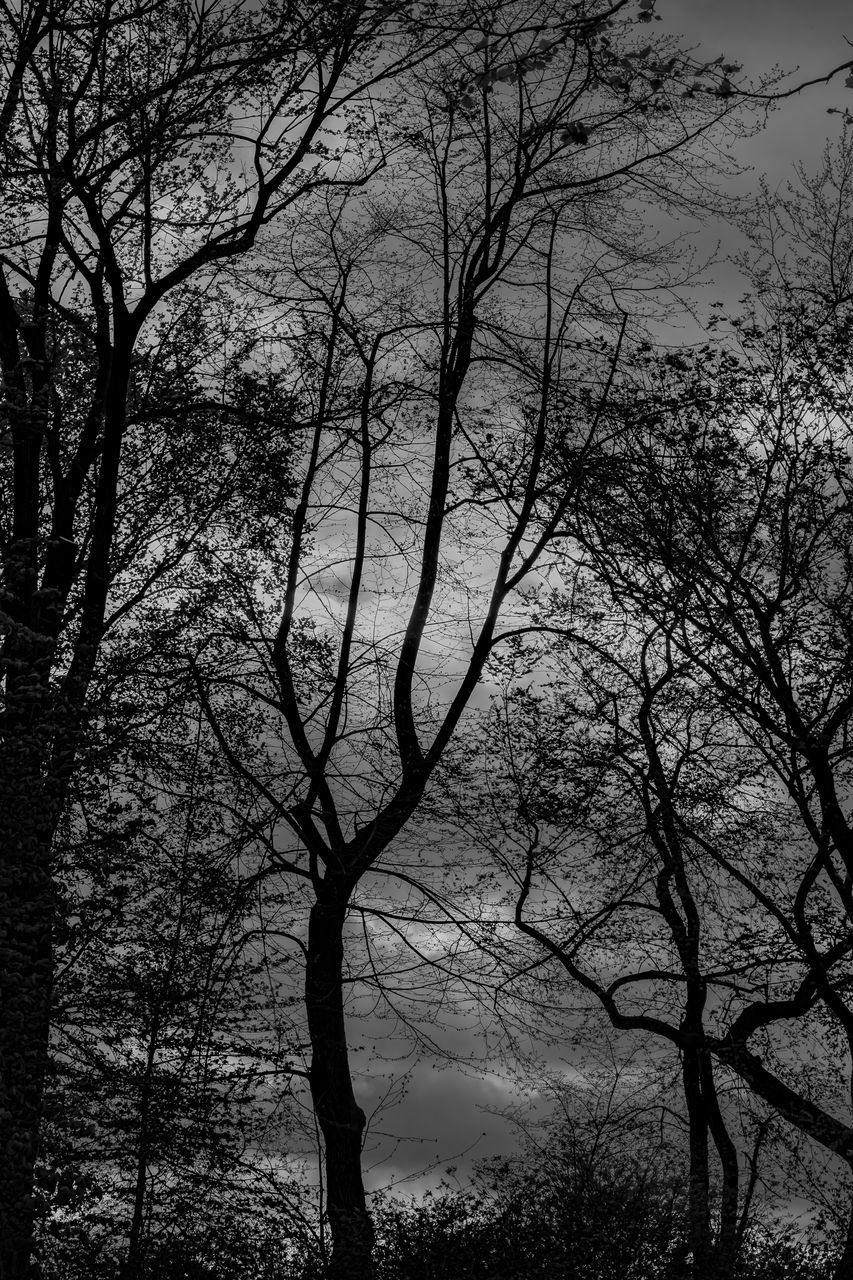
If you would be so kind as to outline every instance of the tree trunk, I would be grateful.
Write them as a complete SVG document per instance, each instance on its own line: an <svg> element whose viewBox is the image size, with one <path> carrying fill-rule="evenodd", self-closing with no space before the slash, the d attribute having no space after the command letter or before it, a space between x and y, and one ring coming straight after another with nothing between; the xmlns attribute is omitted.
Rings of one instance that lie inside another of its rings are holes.
<svg viewBox="0 0 853 1280"><path fill-rule="evenodd" d="M708 1119L702 1091L700 1056L698 1050L686 1047L683 1051L682 1073L683 1087L688 1114L689 1152L688 1214L688 1242L693 1258L691 1274L694 1280L715 1280L713 1272L713 1251L710 1218L709 1185Z"/></svg>
<svg viewBox="0 0 853 1280"><path fill-rule="evenodd" d="M343 928L346 911L345 902L316 902L310 913L305 986L306 1007L312 1052L310 1083L313 1105L324 1142L327 1210L332 1242L332 1253L328 1274L330 1280L372 1280L375 1274L372 1258L374 1231L366 1206L361 1165L361 1143L366 1117L355 1101L349 1063L343 1007Z"/></svg>
<svg viewBox="0 0 853 1280"><path fill-rule="evenodd" d="M0 763L0 1154L0 1280L30 1280L34 1214L33 1175L38 1146L44 1084L47 1069L53 972L53 941L54 891L50 872L51 816L34 758L37 753L24 742L18 752L8 736Z"/></svg>
<svg viewBox="0 0 853 1280"><path fill-rule="evenodd" d="M150 1034L146 1060L146 1068L140 1095L139 1116L139 1138L137 1150L132 1212L128 1237L128 1247L123 1269L124 1280L134 1280L143 1273L144 1261L144 1235L146 1196L148 1189L148 1173L150 1154L150 1132L152 1097L152 1083L159 1037L159 1010Z"/></svg>
<svg viewBox="0 0 853 1280"><path fill-rule="evenodd" d="M714 1273L718 1280L729 1280L733 1274L739 1249L738 1212L740 1173L737 1150L729 1134L720 1106L715 1082L713 1061L708 1053L703 1050L700 1060L700 1077L709 1130L716 1148L722 1174L722 1184L720 1192L720 1216L719 1227L714 1247L715 1267Z"/></svg>

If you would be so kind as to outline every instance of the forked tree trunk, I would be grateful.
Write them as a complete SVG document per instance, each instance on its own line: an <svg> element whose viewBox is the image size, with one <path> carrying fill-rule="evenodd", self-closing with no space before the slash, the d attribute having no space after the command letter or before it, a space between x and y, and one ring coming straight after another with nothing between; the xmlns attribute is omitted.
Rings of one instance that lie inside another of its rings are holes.
<svg viewBox="0 0 853 1280"><path fill-rule="evenodd" d="M326 1202L332 1245L329 1280L372 1280L374 1231L366 1206L361 1164L361 1146L366 1117L355 1099L349 1062L343 1006L343 929L346 912L345 902L316 902L310 913L306 968L305 999L312 1054L310 1085L314 1110L322 1133L325 1151Z"/></svg>
<svg viewBox="0 0 853 1280"><path fill-rule="evenodd" d="M711 1059L706 1052L691 1047L683 1051L683 1086L688 1115L690 1173L688 1207L688 1239L693 1258L690 1280L731 1280L739 1247L738 1223L739 1171L736 1149L729 1136L719 1104ZM722 1171L719 1205L719 1227L715 1238L711 1223L709 1137L713 1138Z"/></svg>
<svg viewBox="0 0 853 1280"><path fill-rule="evenodd" d="M729 1134L720 1106L715 1082L713 1061L708 1053L702 1053L700 1060L700 1075L703 1098L708 1119L708 1127L716 1149L722 1175L719 1204L719 1225L714 1248L714 1273L718 1280L731 1280L737 1260L740 1244L738 1217L740 1174L737 1150Z"/></svg>

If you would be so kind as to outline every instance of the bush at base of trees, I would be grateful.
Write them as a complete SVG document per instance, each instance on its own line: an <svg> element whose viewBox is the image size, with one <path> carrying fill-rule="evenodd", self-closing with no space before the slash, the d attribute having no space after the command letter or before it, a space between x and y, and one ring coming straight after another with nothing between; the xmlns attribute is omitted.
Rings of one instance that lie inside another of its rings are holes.
<svg viewBox="0 0 853 1280"><path fill-rule="evenodd" d="M684 1193L679 1182L651 1167L632 1166L591 1171L567 1164L555 1178L553 1162L536 1163L485 1162L470 1186L458 1190L445 1185L419 1202L380 1197L374 1202L377 1280L691 1280L691 1267L684 1240ZM289 1231L258 1230L248 1217L221 1217L217 1225L191 1227L161 1242L136 1280L325 1280L324 1252L306 1230L298 1243ZM833 1260L828 1246L804 1243L795 1233L756 1227L748 1237L735 1280L830 1280ZM97 1249L100 1226L94 1221L91 1240L82 1221L75 1236L53 1237L44 1280L123 1280L117 1259Z"/></svg>
<svg viewBox="0 0 853 1280"><path fill-rule="evenodd" d="M490 1202L481 1190L445 1191L414 1206L385 1202L377 1214L377 1269L380 1280L692 1280L681 1227L683 1216L680 1189L662 1180L630 1174L591 1180L586 1187L554 1185L544 1193L539 1169L501 1165L496 1171L500 1197ZM804 1244L794 1235L765 1230L752 1233L736 1274L737 1280L829 1280L832 1270L829 1249Z"/></svg>

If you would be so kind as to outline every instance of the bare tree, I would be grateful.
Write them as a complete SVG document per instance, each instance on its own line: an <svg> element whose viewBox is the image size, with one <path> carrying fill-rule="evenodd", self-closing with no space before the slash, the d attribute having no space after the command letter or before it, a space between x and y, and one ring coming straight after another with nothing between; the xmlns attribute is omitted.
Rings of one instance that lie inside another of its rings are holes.
<svg viewBox="0 0 853 1280"><path fill-rule="evenodd" d="M128 475L123 449L135 381L159 350L153 329L168 303L178 315L192 292L209 302L217 271L250 251L263 225L296 211L308 191L364 181L384 160L377 92L466 27L426 7L422 15L403 3L278 4L255 10L235 0L197 7L186 3L84 6L36 1L3 6L0 25L4 78L0 102L3 248L0 258L0 352L4 378L2 482L2 741L0 745L0 847L2 854L0 1013L0 1275L10 1280L28 1273L33 1210L32 1177L47 1051L53 962L51 934L56 905L49 850L80 743L88 691L110 613L108 606ZM63 366L61 329L77 333L81 359ZM216 359L208 363L210 397L221 401Z"/></svg>
<svg viewBox="0 0 853 1280"><path fill-rule="evenodd" d="M665 258L639 246L629 218L649 193L675 207L708 197L682 184L687 151L731 104L715 79L701 99L680 97L698 69L674 51L640 47L630 27L610 23L617 7L597 7L569 19L537 4L535 16L518 5L509 24L498 19L408 83L398 122L408 145L398 167L388 165L382 191L317 200L314 228L264 242L267 305L287 297L280 336L308 441L286 572L274 588L281 608L246 575L235 576L223 646L191 654L198 692L226 758L267 807L272 828L268 869L304 885L306 918L291 928L305 963L305 1008L311 1043L310 1092L325 1148L325 1186L333 1246L330 1275L371 1275L372 1231L360 1168L365 1116L355 1097L345 1023L347 912L370 901L371 884L386 875L384 856L419 810L436 768L470 704L496 640L498 618L556 535L603 439L604 411L628 322L629 299L666 282ZM271 754L263 773L245 763L220 724L219 704L236 693L255 702ZM293 653L307 631L328 657L313 686L300 684ZM403 885L419 878L396 863L386 873ZM567 464L560 478L546 461L556 449ZM689 152L691 172L703 173L702 150Z"/></svg>
<svg viewBox="0 0 853 1280"><path fill-rule="evenodd" d="M577 573L569 589L548 592L533 613L539 646L517 635L511 656L494 672L505 683L485 722L469 734L468 791L458 808L463 828L503 874L498 927L501 945L512 922L535 945L519 958L507 944L504 991L518 1002L550 1000L562 1014L558 1036L589 1037L585 996L604 1008L617 1028L638 1032L649 1056L655 1053L652 1016L679 1029L677 1069L688 1164L685 1235L696 1275L729 1275L744 1247L755 1187L742 1139L740 1105L732 1106L729 1080L721 1080L703 1040L731 986L745 993L751 980L737 945L743 915L693 849L672 822L672 811L706 830L708 811L730 831L731 738L700 689L677 677L659 656L646 622L613 608L600 581L592 573ZM639 1010L650 1016L643 1026L620 1019ZM569 995L559 990L559 974L573 978ZM741 816L739 841L750 826Z"/></svg>
<svg viewBox="0 0 853 1280"><path fill-rule="evenodd" d="M531 842L518 876L517 924L601 1003L615 1027L648 1031L679 1048L700 1124L716 1142L724 1173L721 1221L734 1221L737 1172L717 1115L711 1058L735 1074L782 1118L851 1166L850 1084L831 1069L849 1058L851 1044L849 759L850 583L849 147L847 142L804 193L768 210L774 230L786 222L796 235L787 258L777 235L759 242L773 251L753 267L755 283L768 300L767 318L735 320L732 339L688 355L649 356L607 406L626 422L609 461L580 496L574 529L586 559L588 582L545 603L539 625L563 630L577 694L565 704L563 756L554 724L545 741L556 752L552 796L562 776L564 819L571 834L581 818L604 851L613 832L621 884L608 884L598 912L577 902L584 890L568 885L556 926L535 886L553 882L561 863ZM831 1102L814 1090L810 1060L799 1064L792 1050L797 1037L825 1056ZM633 778L635 824L601 822ZM616 965L612 944L621 920L631 944ZM685 992L682 1017L673 1018L673 990ZM850 1232L836 1274L849 1274ZM633 860L618 861L634 842ZM583 701L581 727L572 721Z"/></svg>

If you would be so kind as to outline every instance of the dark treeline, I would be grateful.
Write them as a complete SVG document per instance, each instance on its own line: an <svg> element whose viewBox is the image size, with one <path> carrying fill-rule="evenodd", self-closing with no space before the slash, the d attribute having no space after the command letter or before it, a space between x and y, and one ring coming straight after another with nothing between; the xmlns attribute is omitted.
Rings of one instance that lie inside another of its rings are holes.
<svg viewBox="0 0 853 1280"><path fill-rule="evenodd" d="M776 81L728 54L705 63L657 24L656 0L275 3L29 0L1 11L0 167L0 1280L250 1280L572 1276L579 1280L842 1280L852 1274L853 837L849 769L853 666L850 419L853 317L853 139L841 110L839 143L784 196L731 199L725 141L758 130ZM366 1192L364 1041L394 1090L436 1057L462 1014L482 1027L469 1072L511 1062L537 1088L559 1060L552 1121L527 1128L522 1149L419 1201ZM688 236L668 244L660 228L714 219L743 245L744 305L704 303ZM689 342L664 340L662 321L690 308ZM609 1066L578 1079L606 1043Z"/></svg>

